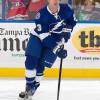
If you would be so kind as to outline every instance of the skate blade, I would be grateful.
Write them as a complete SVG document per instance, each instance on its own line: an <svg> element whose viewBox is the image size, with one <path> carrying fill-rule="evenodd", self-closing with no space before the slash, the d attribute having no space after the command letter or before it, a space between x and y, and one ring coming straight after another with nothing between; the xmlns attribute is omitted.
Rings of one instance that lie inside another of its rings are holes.
<svg viewBox="0 0 100 100"><path fill-rule="evenodd" d="M32 96L28 96L26 99L26 97L24 98L20 98L19 96L18 100L32 100Z"/></svg>

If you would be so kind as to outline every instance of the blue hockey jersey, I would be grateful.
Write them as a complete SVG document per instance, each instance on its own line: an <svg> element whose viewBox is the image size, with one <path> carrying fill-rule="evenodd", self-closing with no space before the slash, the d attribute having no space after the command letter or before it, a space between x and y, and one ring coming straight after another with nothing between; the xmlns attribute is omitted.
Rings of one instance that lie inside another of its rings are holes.
<svg viewBox="0 0 100 100"><path fill-rule="evenodd" d="M76 24L76 21L74 17L74 13L72 9L66 4L61 4L59 5L59 9L58 13L52 14L52 13L49 8L48 6L47 6L40 10L36 17L35 22L36 26L34 30L30 33L37 36L42 40L46 39L45 38L53 36L55 41L58 40L60 41L62 37L63 36L66 42L67 42L67 41L70 37L70 33L72 32L73 28ZM49 41L49 38L48 39Z"/></svg>

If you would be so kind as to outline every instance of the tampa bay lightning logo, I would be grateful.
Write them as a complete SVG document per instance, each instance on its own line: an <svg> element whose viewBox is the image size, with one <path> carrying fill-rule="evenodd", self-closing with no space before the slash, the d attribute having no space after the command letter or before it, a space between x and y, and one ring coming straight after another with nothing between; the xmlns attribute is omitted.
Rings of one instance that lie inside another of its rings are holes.
<svg viewBox="0 0 100 100"><path fill-rule="evenodd" d="M61 34L64 27L65 29L66 25L64 22L64 20L62 20L60 21L59 22L50 24L50 32L58 34Z"/></svg>

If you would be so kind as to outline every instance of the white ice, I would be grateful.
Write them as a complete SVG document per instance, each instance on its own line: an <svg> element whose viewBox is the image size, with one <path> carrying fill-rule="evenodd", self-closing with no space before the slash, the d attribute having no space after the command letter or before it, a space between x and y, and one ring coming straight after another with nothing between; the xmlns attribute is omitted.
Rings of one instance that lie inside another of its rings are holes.
<svg viewBox="0 0 100 100"><path fill-rule="evenodd" d="M58 100L100 100L100 81L99 79L91 80L86 79L85 81L85 79L81 80L77 79L76 80L70 79L66 79L62 80L61 84L60 99ZM20 91L24 90L25 84L25 80L23 79L2 79L4 78L0 79L0 100L17 100L18 94ZM46 79L41 82L41 85L34 96L33 95L33 100L57 100L57 90L58 80L54 79Z"/></svg>

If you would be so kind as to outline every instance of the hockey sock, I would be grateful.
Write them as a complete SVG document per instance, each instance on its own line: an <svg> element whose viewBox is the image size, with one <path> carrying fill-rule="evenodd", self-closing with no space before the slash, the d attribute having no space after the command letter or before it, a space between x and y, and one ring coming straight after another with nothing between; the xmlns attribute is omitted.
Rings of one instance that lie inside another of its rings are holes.
<svg viewBox="0 0 100 100"><path fill-rule="evenodd" d="M38 73L37 72L35 81L40 83L40 82L43 78L43 73Z"/></svg>
<svg viewBox="0 0 100 100"><path fill-rule="evenodd" d="M36 70L35 69L31 70L27 70L26 68L26 83L31 83L29 84L34 83L36 75Z"/></svg>

